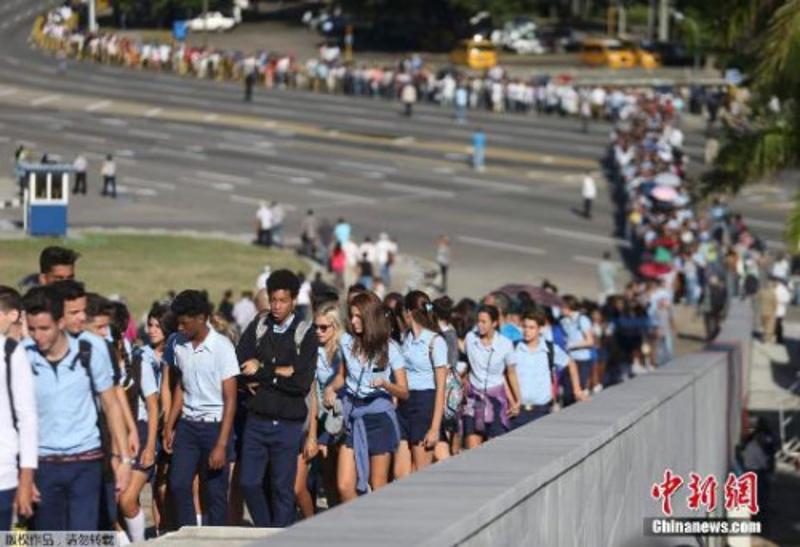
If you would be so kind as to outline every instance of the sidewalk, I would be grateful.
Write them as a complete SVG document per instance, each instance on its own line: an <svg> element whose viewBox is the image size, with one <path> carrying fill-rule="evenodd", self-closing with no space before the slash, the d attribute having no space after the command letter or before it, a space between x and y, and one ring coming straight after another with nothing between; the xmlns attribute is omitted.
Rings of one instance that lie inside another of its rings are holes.
<svg viewBox="0 0 800 547"><path fill-rule="evenodd" d="M780 413L792 420L786 427L786 438L800 436L800 395L789 390L800 374L800 309L791 306L784 324L786 345L766 344L754 339L750 378L750 389L748 409L751 416L762 416L768 420L779 448L781 443L779 423ZM752 539L752 545L756 547L800 545L800 471L786 459L776 463L776 470L771 482L770 502L768 510L762 517L765 523L763 537Z"/></svg>

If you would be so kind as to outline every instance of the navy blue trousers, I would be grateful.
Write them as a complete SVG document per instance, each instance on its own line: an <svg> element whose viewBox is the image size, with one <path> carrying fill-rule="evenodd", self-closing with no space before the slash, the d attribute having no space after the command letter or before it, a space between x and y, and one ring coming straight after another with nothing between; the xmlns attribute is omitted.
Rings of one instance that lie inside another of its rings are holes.
<svg viewBox="0 0 800 547"><path fill-rule="evenodd" d="M40 531L94 531L98 529L102 481L102 461L59 463L39 462L36 474L35 482L40 493L41 500L36 509L33 528Z"/></svg>
<svg viewBox="0 0 800 547"><path fill-rule="evenodd" d="M512 430L516 429L547 415L550 413L550 404L545 405L536 405L530 410L521 409L519 415L511 419L511 426Z"/></svg>
<svg viewBox="0 0 800 547"><path fill-rule="evenodd" d="M217 442L221 425L219 422L196 422L180 419L176 428L170 474L170 486L175 505L178 526L195 526L197 522L192 492L193 477L198 468L201 470L201 493L205 490L203 524L211 526L223 526L227 524L227 496L229 471L227 465L217 470L210 470L207 466L208 458ZM233 461L233 442L231 438L226 449L226 461Z"/></svg>
<svg viewBox="0 0 800 547"><path fill-rule="evenodd" d="M297 468L297 459L303 434L301 422L265 419L250 413L245 424L242 451L240 458L240 482L243 495L254 524L258 527L286 527L292 523L295 512L295 502L294 485ZM264 486L264 476L269 469L269 504Z"/></svg>
<svg viewBox="0 0 800 547"><path fill-rule="evenodd" d="M12 488L12 489L0 491L0 531L9 531L13 520L13 504L16 493L16 488Z"/></svg>

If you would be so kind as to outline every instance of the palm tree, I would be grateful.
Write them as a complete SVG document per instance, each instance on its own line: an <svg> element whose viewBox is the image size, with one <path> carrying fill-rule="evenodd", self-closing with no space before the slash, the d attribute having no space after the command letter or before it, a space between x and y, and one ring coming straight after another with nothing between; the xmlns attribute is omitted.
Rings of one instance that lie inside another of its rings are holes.
<svg viewBox="0 0 800 547"><path fill-rule="evenodd" d="M786 0L772 12L765 30L753 41L757 63L753 71L751 86L754 96L752 104L754 115L745 127L729 128L714 169L703 176L706 191L726 190L736 192L745 184L760 180L766 176L800 164L800 72L796 68L800 60L800 0ZM787 226L786 237L790 249L797 249L800 242L800 194L798 194ZM777 111L767 106L777 100L781 110Z"/></svg>

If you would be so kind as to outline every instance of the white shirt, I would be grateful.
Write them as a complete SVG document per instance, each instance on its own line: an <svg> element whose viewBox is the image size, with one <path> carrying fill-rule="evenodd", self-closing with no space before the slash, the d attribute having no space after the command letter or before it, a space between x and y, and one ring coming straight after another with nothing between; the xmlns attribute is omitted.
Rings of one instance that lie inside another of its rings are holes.
<svg viewBox="0 0 800 547"><path fill-rule="evenodd" d="M257 314L257 308L251 299L247 298L241 298L234 306L232 313L234 319L241 330L243 332Z"/></svg>
<svg viewBox="0 0 800 547"><path fill-rule="evenodd" d="M271 230L273 223L273 212L270 208L266 207L260 207L257 212L256 216L262 230Z"/></svg>
<svg viewBox="0 0 800 547"><path fill-rule="evenodd" d="M75 171L81 173L85 173L87 169L87 161L84 156L80 155L76 157L76 158L73 164Z"/></svg>
<svg viewBox="0 0 800 547"><path fill-rule="evenodd" d="M783 280L787 280L789 273L789 264L788 260L784 259L774 263L771 270L771 275L776 278Z"/></svg>
<svg viewBox="0 0 800 547"><path fill-rule="evenodd" d="M367 262L374 263L376 260L376 246L371 242L365 242L360 245L358 252L359 254L359 260L363 258L366 253Z"/></svg>
<svg viewBox="0 0 800 547"><path fill-rule="evenodd" d="M102 176L110 177L114 177L116 173L116 167L115 162L106 160L103 164L101 171Z"/></svg>
<svg viewBox="0 0 800 547"><path fill-rule="evenodd" d="M597 194L596 185L594 179L588 175L583 178L582 191L582 197L586 199L595 199Z"/></svg>
<svg viewBox="0 0 800 547"><path fill-rule="evenodd" d="M21 467L36 469L38 460L38 421L35 390L32 369L22 345L18 344L11 357L11 388L13 395L19 434L13 425L7 386L5 352L6 337L0 335L0 490L14 489L18 483L18 475L17 456Z"/></svg>
<svg viewBox="0 0 800 547"><path fill-rule="evenodd" d="M311 295L312 291L311 284L308 280L305 280L300 287L298 292L297 303L300 307L306 305L306 306L311 305Z"/></svg>
<svg viewBox="0 0 800 547"><path fill-rule="evenodd" d="M398 251L398 247L396 243L388 239L382 240L377 241L376 247L377 261L381 266L387 263L389 259L389 255L391 254L396 256Z"/></svg>
<svg viewBox="0 0 800 547"><path fill-rule="evenodd" d="M778 282L775 288L775 292L777 301L776 318L785 318L787 311L787 307L791 300L791 294L785 284Z"/></svg>
<svg viewBox="0 0 800 547"><path fill-rule="evenodd" d="M184 391L182 416L187 419L208 419L221 421L223 413L224 403L222 383L226 380L235 377L240 373L238 361L234 347L228 338L218 333L212 327L206 337L197 347L193 347L192 342L181 338L175 349L175 366L181 373L181 382Z"/></svg>

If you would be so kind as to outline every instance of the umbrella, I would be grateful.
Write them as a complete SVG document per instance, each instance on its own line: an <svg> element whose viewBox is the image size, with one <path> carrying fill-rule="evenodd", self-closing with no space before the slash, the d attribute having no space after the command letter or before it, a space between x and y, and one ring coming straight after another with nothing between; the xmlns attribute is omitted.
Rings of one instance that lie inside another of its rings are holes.
<svg viewBox="0 0 800 547"><path fill-rule="evenodd" d="M562 299L557 294L538 286L524 284L506 284L495 291L501 292L516 300L519 293L524 292L528 294L534 302L544 306L562 306Z"/></svg>
<svg viewBox="0 0 800 547"><path fill-rule="evenodd" d="M650 193L652 197L660 201L667 202L672 202L676 200L678 196L678 194L674 187L667 186L656 186Z"/></svg>
<svg viewBox="0 0 800 547"><path fill-rule="evenodd" d="M642 264L639 269L639 272L643 277L652 279L657 278L670 272L672 268L667 264L662 264L654 262L647 262L649 263Z"/></svg>
<svg viewBox="0 0 800 547"><path fill-rule="evenodd" d="M673 173L669 172L664 172L657 175L654 180L656 184L661 186L676 187L680 186L682 183L681 179Z"/></svg>

